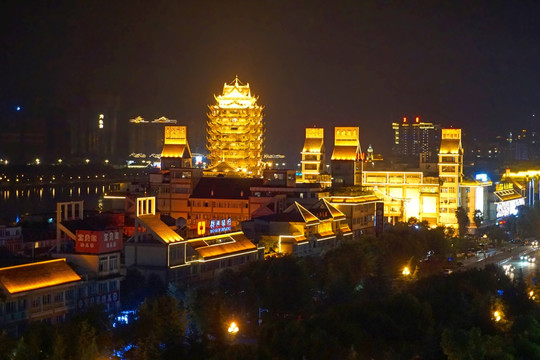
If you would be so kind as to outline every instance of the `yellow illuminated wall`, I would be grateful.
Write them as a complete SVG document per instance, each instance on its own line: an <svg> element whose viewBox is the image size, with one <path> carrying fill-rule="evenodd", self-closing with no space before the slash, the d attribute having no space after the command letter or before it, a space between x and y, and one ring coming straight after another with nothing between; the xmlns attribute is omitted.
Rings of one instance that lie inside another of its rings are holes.
<svg viewBox="0 0 540 360"><path fill-rule="evenodd" d="M306 137L301 155L302 155L302 183L314 183L320 181L320 176L324 171L325 154L324 147L324 128L306 128Z"/></svg>
<svg viewBox="0 0 540 360"><path fill-rule="evenodd" d="M185 145L187 140L186 139L186 127L184 126L165 126L165 129L164 144L170 144Z"/></svg>

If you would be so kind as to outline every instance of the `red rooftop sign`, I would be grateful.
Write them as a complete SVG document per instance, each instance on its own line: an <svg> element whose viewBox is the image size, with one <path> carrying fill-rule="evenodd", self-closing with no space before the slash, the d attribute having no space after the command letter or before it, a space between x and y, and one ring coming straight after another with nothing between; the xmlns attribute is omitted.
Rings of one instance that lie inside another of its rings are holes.
<svg viewBox="0 0 540 360"><path fill-rule="evenodd" d="M119 229L97 231L85 230L76 230L76 246L75 248L77 252L86 253L103 253L122 250L123 244L122 231Z"/></svg>

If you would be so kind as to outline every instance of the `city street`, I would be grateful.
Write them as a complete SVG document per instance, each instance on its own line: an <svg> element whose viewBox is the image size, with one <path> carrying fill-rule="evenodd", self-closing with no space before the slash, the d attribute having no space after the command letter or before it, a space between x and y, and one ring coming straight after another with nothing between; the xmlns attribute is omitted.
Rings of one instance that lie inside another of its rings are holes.
<svg viewBox="0 0 540 360"><path fill-rule="evenodd" d="M520 256L527 255L533 257L538 257L540 253L538 248L534 248L529 245L523 245L519 246L514 246L503 251L496 249L491 250L481 255L470 258L464 261L463 265L457 271L462 271L474 268L483 268L488 264L496 264L500 266L507 265L513 266L514 270L508 272L509 277L513 280L515 276L518 276L520 270L523 272L523 278L529 283L531 283L538 265L536 262L531 262L520 260Z"/></svg>

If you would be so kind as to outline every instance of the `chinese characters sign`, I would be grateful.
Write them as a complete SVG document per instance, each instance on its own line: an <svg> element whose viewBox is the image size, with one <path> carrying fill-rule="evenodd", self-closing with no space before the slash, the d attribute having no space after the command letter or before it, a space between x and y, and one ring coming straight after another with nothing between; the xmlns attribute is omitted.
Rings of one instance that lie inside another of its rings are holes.
<svg viewBox="0 0 540 360"><path fill-rule="evenodd" d="M122 250L123 246L123 241L121 229L114 229L112 230L95 231L87 230L76 230L76 246L75 248L77 252L88 253L102 253Z"/></svg>

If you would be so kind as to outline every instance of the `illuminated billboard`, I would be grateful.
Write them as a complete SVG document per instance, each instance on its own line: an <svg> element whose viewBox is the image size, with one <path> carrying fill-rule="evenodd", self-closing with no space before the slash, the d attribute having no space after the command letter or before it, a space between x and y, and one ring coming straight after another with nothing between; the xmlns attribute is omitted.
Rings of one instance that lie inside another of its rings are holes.
<svg viewBox="0 0 540 360"><path fill-rule="evenodd" d="M496 208L497 218L501 218L506 217L512 215L517 215L519 206L525 205L525 201L524 198L517 198L519 199L515 199L496 203Z"/></svg>
<svg viewBox="0 0 540 360"><path fill-rule="evenodd" d="M86 230L76 230L76 242L75 251L83 253L104 253L123 250L123 236L122 231L119 227L115 229L98 231Z"/></svg>

